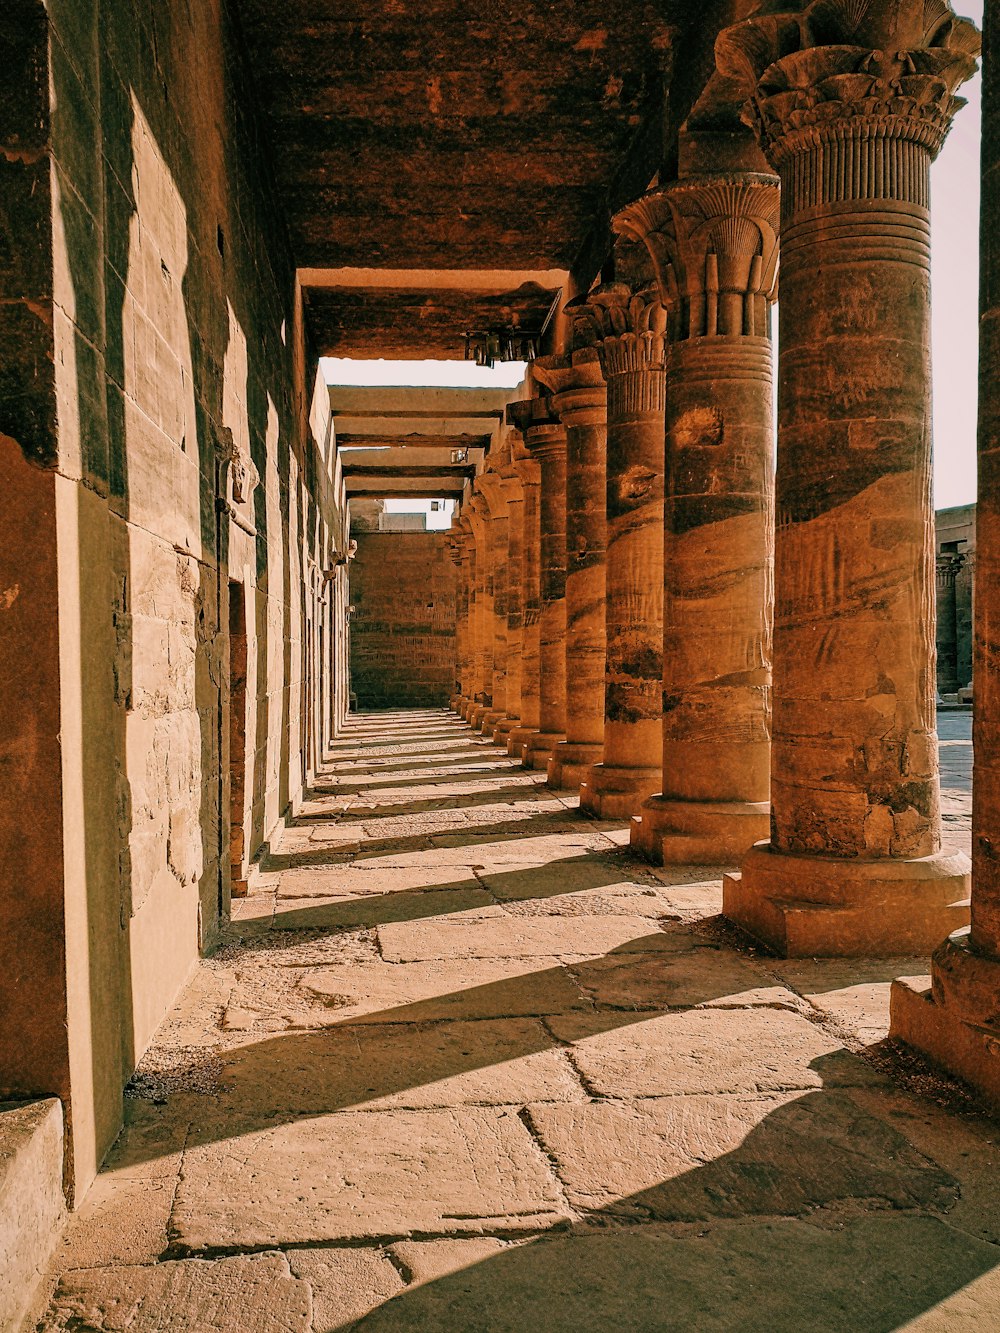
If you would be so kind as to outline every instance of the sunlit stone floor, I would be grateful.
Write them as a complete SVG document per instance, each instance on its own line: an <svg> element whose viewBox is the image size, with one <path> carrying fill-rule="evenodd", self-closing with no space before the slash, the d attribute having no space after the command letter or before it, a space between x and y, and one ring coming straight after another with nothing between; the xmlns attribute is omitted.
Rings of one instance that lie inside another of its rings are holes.
<svg viewBox="0 0 1000 1333"><path fill-rule="evenodd" d="M570 795L555 796L445 710L354 717L252 896L236 906L225 946L202 965L132 1081L127 1127L61 1248L47 1290L41 1329L326 1333L342 1330L568 1331L996 1329L1000 1324L1000 1200L996 1125L956 1088L885 1043L889 980L927 971L927 960L782 963L747 948L719 920L721 869L652 870L629 859L625 828L581 819ZM968 840L968 715L942 720L948 835Z"/></svg>

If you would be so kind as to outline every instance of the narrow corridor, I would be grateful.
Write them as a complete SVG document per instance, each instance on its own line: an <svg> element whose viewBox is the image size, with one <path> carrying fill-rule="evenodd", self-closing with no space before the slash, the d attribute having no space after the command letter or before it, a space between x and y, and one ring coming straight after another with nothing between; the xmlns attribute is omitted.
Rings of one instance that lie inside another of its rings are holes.
<svg viewBox="0 0 1000 1333"><path fill-rule="evenodd" d="M828 1330L951 1329L984 1317L1000 1297L1000 1220L994 1121L885 1043L890 979L927 970L927 960L785 962L752 952L719 922L720 870L649 869L630 858L625 825L591 821L445 710L354 716L257 886L235 907L225 946L202 964L130 1084L126 1128L57 1253L38 1327L45 1330L337 1333L348 1328L403 1331Z"/></svg>

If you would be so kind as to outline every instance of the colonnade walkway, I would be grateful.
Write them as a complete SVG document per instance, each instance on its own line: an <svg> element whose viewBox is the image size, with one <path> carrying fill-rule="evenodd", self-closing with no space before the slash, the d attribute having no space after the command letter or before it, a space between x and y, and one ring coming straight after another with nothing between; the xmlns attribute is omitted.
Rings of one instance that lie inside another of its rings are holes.
<svg viewBox="0 0 1000 1333"><path fill-rule="evenodd" d="M885 1043L890 979L927 970L927 960L784 962L754 952L720 923L720 870L649 869L630 858L624 825L590 821L448 712L428 711L355 716L333 750L304 810L270 857L263 883L236 907L225 945L201 966L130 1085L126 1130L58 1252L38 1326L47 1330L333 1333L338 1330L691 1330L919 1330L993 1327L1000 1296L999 1128L956 1088ZM965 720L945 719L948 820L961 831Z"/></svg>

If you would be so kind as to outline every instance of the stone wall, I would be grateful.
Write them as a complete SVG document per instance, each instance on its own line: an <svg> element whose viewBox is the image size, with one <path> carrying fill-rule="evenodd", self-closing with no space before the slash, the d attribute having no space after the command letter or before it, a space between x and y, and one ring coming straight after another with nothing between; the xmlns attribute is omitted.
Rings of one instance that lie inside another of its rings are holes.
<svg viewBox="0 0 1000 1333"><path fill-rule="evenodd" d="M358 537L358 552L351 568L350 585L353 612L351 624L351 688L360 710L445 705L455 690L456 573L445 533L360 533Z"/></svg>
<svg viewBox="0 0 1000 1333"><path fill-rule="evenodd" d="M12 0L0 17L0 38L16 62L0 98L0 298L0 477L8 502L0 527L0 677L15 684L0 693L0 779L9 798L0 817L0 925L11 953L27 963L0 976L0 1096L59 1095L72 1130L69 1185L84 1188L121 1123L121 1089L199 955L216 941L231 892L297 796L333 725L333 607L346 601L343 575L327 578L345 541L325 392L310 405L293 386L309 382L294 275L235 33L224 0L189 6L121 4L119 0ZM230 726L230 594L241 602L246 625L244 726ZM243 773L239 837L229 839L231 772ZM245 737L245 753L229 754L233 735Z"/></svg>

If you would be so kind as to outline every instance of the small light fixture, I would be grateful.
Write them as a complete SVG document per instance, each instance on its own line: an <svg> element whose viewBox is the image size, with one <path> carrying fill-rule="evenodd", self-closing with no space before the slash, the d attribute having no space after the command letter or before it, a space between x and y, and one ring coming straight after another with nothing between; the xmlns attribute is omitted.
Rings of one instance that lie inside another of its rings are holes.
<svg viewBox="0 0 1000 1333"><path fill-rule="evenodd" d="M451 451L451 464L465 464L468 459L468 448L456 448Z"/></svg>
<svg viewBox="0 0 1000 1333"><path fill-rule="evenodd" d="M498 362L533 361L538 354L542 333L515 328L491 328L486 330L467 332L465 336L465 359L475 361L478 366L491 368Z"/></svg>

